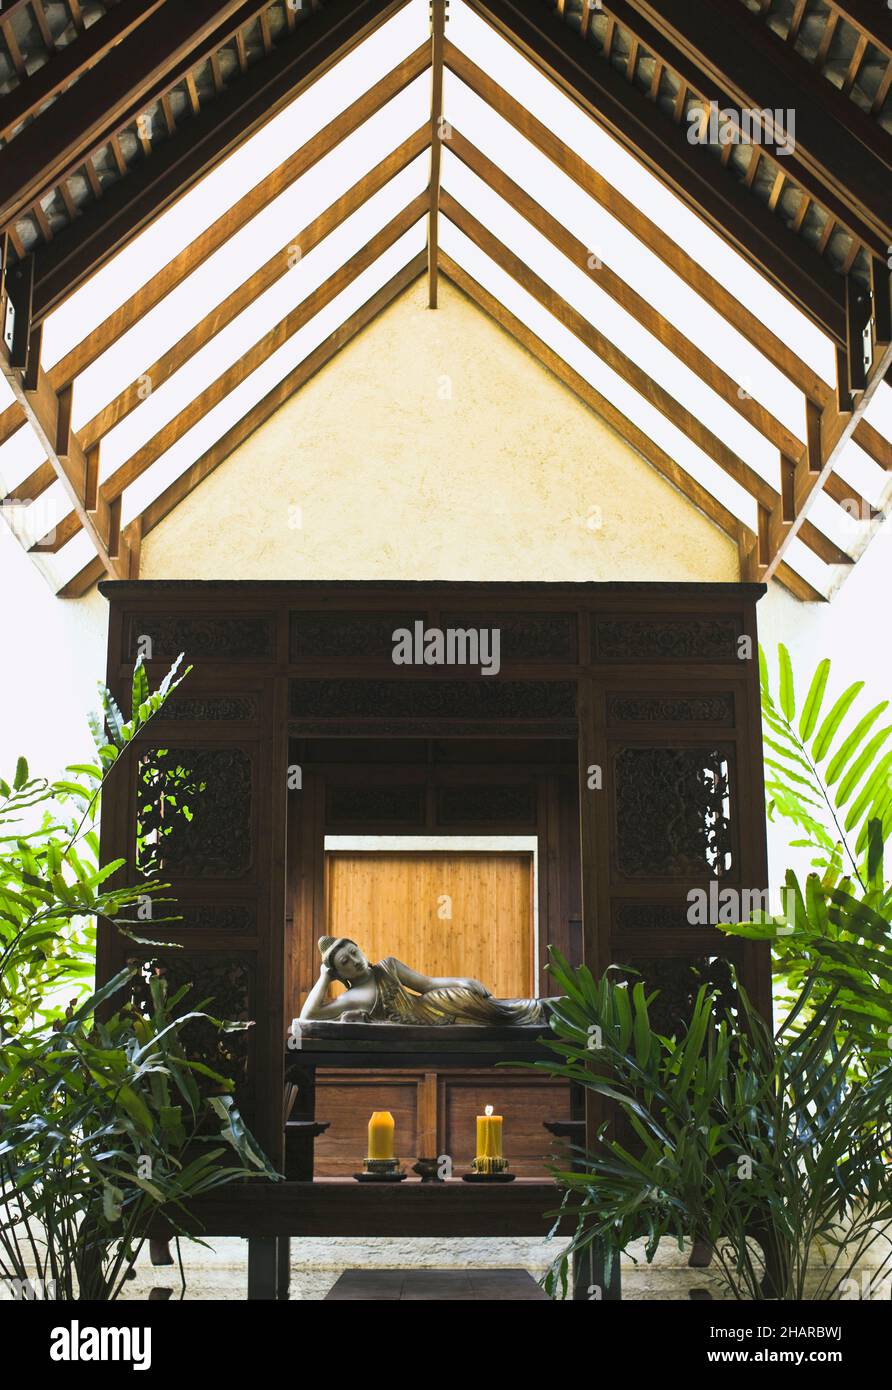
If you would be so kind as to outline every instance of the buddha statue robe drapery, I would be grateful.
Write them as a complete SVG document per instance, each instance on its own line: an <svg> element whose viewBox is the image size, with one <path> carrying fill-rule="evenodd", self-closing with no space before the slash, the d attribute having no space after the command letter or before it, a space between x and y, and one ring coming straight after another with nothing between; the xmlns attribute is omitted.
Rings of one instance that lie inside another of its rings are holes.
<svg viewBox="0 0 892 1390"><path fill-rule="evenodd" d="M483 1026L545 1024L547 1020L545 1009L541 1001L534 999L497 999L461 985L441 986L417 995L404 986L397 976L395 958L389 957L371 967L377 990L375 1003L368 1015L369 1022L391 1022L420 1025L440 1025L459 1024Z"/></svg>

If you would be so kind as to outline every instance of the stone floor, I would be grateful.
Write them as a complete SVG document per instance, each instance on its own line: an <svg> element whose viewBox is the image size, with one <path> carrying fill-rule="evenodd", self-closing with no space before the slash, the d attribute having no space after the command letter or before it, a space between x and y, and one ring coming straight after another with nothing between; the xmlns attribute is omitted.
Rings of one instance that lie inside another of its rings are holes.
<svg viewBox="0 0 892 1390"><path fill-rule="evenodd" d="M291 1299L298 1301L323 1300L344 1269L383 1270L416 1269L457 1270L526 1269L538 1280L559 1252L560 1243L533 1239L478 1238L468 1239L351 1239L293 1239ZM690 1269L687 1264L688 1252L664 1240L651 1264L645 1262L643 1248L633 1247L637 1260L622 1258L623 1299L632 1301L689 1299L694 1292L707 1291L716 1299L723 1296L715 1268ZM180 1247L186 1276L186 1300L245 1300L247 1289L247 1241L229 1238L209 1240L205 1245L185 1241ZM178 1266L152 1267L146 1246L139 1260L135 1279L125 1286L126 1300L147 1300L154 1289L169 1291L153 1297L181 1298L181 1285ZM889 1242L880 1240L860 1273L861 1287L847 1296L889 1300L892 1295L892 1277L883 1284L872 1274ZM0 1283L0 1302L10 1298L10 1292Z"/></svg>
<svg viewBox="0 0 892 1390"><path fill-rule="evenodd" d="M344 1239L336 1241L325 1239L293 1241L291 1300L322 1300L345 1268L380 1269L421 1268L452 1269L523 1268L539 1279L558 1252L558 1245L536 1240L473 1239L405 1239L383 1240ZM187 1284L185 1298L203 1300L244 1299L247 1285L247 1243L236 1239L208 1240L207 1248L185 1243L181 1247ZM690 1289L708 1289L717 1297L717 1281L712 1271L687 1269L687 1254L664 1242L653 1265L623 1260L623 1297L629 1299L688 1299ZM127 1299L146 1299L153 1288L170 1288L172 1300L181 1297L178 1268L153 1268L145 1250L139 1263L137 1277L127 1288Z"/></svg>

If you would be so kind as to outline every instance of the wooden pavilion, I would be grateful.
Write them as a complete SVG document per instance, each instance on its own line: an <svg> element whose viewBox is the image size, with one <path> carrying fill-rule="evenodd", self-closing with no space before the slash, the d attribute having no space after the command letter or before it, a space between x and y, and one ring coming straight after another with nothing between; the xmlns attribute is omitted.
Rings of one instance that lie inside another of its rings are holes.
<svg viewBox="0 0 892 1390"><path fill-rule="evenodd" d="M124 688L146 637L154 670L185 649L197 673L166 713L154 747L104 811L104 851L139 873L134 844L144 787L171 750L212 794L186 833L167 842L162 869L182 905L177 968L257 1027L244 1051L227 1055L253 1126L287 1181L206 1205L209 1232L250 1237L253 1293L284 1296L289 1238L303 1234L526 1234L540 1232L554 1189L533 1167L509 1191L417 1184L371 1190L351 1184L344 1154L314 1183L313 1146L330 1114L314 1107L315 1068L327 1062L349 1092L331 1113L350 1115L367 1061L344 1043L301 1066L287 1050L288 1025L312 981L314 942L330 925L329 836L448 834L532 837L539 849L529 986L544 993L547 945L595 968L636 961L683 1003L694 980L731 957L763 1009L771 1007L766 954L689 923L683 905L691 883L767 884L756 663L756 600L773 579L805 604L830 600L883 526L892 490L892 15L869 0L163 0L14 0L0 11L0 227L2 234L1 513L61 601L101 588L110 603L108 682ZM431 310L448 280L738 547L738 585L479 583L170 582L140 579L141 545L206 479L423 276ZM488 1061L471 1040L453 1056L419 1042L413 1059L379 1051L375 1076L396 1070L416 1141L450 1144ZM439 670L394 671L390 630L413 621L499 626L505 646L498 680ZM565 1098L547 1097L568 1134L585 1123ZM124 947L107 934L100 939L99 973L113 970ZM604 770L604 798L590 796L590 769ZM664 813L670 785L683 814Z"/></svg>

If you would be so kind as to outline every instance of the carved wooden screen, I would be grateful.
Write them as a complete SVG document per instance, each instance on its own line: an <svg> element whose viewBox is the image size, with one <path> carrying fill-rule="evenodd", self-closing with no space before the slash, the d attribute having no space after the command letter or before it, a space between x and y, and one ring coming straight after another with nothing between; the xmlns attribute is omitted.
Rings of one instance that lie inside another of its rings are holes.
<svg viewBox="0 0 892 1390"><path fill-rule="evenodd" d="M166 971L171 989L190 985L183 1007L209 999L208 1011L218 1017L254 1023L250 1031L222 1034L202 1024L189 1024L192 1055L236 1081L239 1105L271 1157L278 1156L282 1137L275 1110L281 1111L283 1015L281 902L283 897L284 823L286 790L284 684L276 675L280 625L274 611L213 610L213 585L164 593L164 586L145 586L146 599L134 590L111 610L108 684L125 697L136 656L144 650L153 689L181 651L194 669L151 726L120 782L112 781L103 814L104 855L126 858L129 878L136 883L151 875L168 884L178 920L141 922L140 935L176 944L177 949L138 948L106 927L100 930L98 972L103 979L135 956ZM137 850L137 826L147 842Z"/></svg>
<svg viewBox="0 0 892 1390"><path fill-rule="evenodd" d="M589 645L586 676L580 683L581 802L585 957L595 971L617 962L636 970L660 994L653 1013L656 1024L670 1034L685 1018L699 983L709 981L725 992L729 986L728 961L736 961L749 995L764 1012L770 1007L767 949L733 940L717 929L717 920L732 920L737 903L743 911L767 885L754 597L741 586L736 602L705 592L694 602L675 599L649 610L630 603L592 612L584 634Z"/></svg>

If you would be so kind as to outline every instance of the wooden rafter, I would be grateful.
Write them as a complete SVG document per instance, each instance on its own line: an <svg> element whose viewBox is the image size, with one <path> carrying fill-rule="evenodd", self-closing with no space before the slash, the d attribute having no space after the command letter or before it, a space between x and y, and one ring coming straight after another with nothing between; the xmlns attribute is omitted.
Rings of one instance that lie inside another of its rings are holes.
<svg viewBox="0 0 892 1390"><path fill-rule="evenodd" d="M302 362L278 384L199 459L169 485L130 525L139 525L141 538L156 526L237 448L378 315L425 272L427 261L426 253L422 252L414 258L363 305L351 315ZM59 593L64 597L81 597L103 575L99 562L91 561ZM130 540L130 526L124 530L125 540Z"/></svg>
<svg viewBox="0 0 892 1390"><path fill-rule="evenodd" d="M110 129L156 81L185 55L194 51L218 26L241 8L244 0L193 0L190 5L164 4L117 46L114 63L101 64L86 72L75 87L63 93L43 115L19 134L15 141L16 185L0 196L0 223L4 226L67 172L71 172L99 137ZM258 10L265 0L255 0Z"/></svg>
<svg viewBox="0 0 892 1390"><path fill-rule="evenodd" d="M674 460L535 334L450 257L442 253L442 272L537 360L612 428L657 471L733 540L746 545L755 538L754 533L745 526L706 489L682 469ZM785 564L778 574L778 580L800 598L810 600L822 599L822 595Z"/></svg>
<svg viewBox="0 0 892 1390"><path fill-rule="evenodd" d="M431 0L431 23L432 31L431 54L432 80L430 136L431 159L429 197L428 247L429 308L437 308L438 253L439 247L438 223L439 211L441 157L443 134L443 87L444 73L443 54L448 0Z"/></svg>
<svg viewBox="0 0 892 1390"><path fill-rule="evenodd" d="M317 246L380 189L423 152L429 142L429 128L424 126L376 166L294 237L187 333L158 361L141 374L140 380L149 379L154 392L245 308L298 264L294 252L301 258ZM82 445L88 451L97 446L108 431L142 403L138 381L127 388L78 432ZM22 487L28 487L27 498L37 497L55 478L44 470L36 470ZM53 546L57 549L75 534L78 527L78 516L72 511L57 529ZM344 288L343 273L338 273L317 291L314 302L318 310L331 294ZM357 272L364 267L364 257L361 251L351 263L351 269ZM180 429L175 419L161 434L161 441ZM311 301L294 312L302 315L312 308ZM243 366L254 357L249 354L241 360Z"/></svg>
<svg viewBox="0 0 892 1390"><path fill-rule="evenodd" d="M58 50L51 59L0 99L0 138L5 140L23 121L39 112L42 107L96 64L118 43L129 36L164 4L164 0L123 0L101 17L76 41Z"/></svg>
<svg viewBox="0 0 892 1390"><path fill-rule="evenodd" d="M269 56L223 92L218 99L110 189L70 227L63 230L52 244L36 251L35 318L41 320L110 257L243 142L264 125L405 4L406 0L332 0L324 8L310 14Z"/></svg>
<svg viewBox="0 0 892 1390"><path fill-rule="evenodd" d="M683 130L671 122L655 122L650 99L604 62L539 0L468 0L469 4L503 36L522 50L557 86L608 130L796 304L826 333L841 345L845 340L845 314L839 282L829 266L732 178L716 178L716 160L705 146L689 143Z"/></svg>
<svg viewBox="0 0 892 1390"><path fill-rule="evenodd" d="M832 10L841 16L854 27L862 31L874 46L892 60L892 11L879 0L829 0Z"/></svg>
<svg viewBox="0 0 892 1390"><path fill-rule="evenodd" d="M50 371L50 380L56 392L62 391L191 274L285 190L392 100L424 71L430 60L428 45L418 49L322 129L222 215L83 340L67 353ZM22 427L22 415L16 403L0 413L0 446ZM51 485L55 476L48 461L31 474L29 498L34 498ZM138 391L138 382L121 394L130 403ZM95 431L95 440L106 432L104 420ZM171 365L179 344L172 349L167 365ZM91 439L90 424L84 436Z"/></svg>
<svg viewBox="0 0 892 1390"><path fill-rule="evenodd" d="M445 191L441 201L441 211L482 251L594 354L683 433L718 466L763 506L771 508L779 497L778 491L710 429L592 324L453 198ZM803 531L803 540L827 563L851 563L850 557L814 526Z"/></svg>
<svg viewBox="0 0 892 1390"><path fill-rule="evenodd" d="M582 158L562 142L493 79L447 40L445 59L447 67L518 132L631 233L734 328L814 403L823 408L833 394L827 383L802 361L792 348L775 334L679 244ZM870 452L865 440L866 422L860 421L856 430L856 442ZM828 490L835 485L830 480Z"/></svg>
<svg viewBox="0 0 892 1390"><path fill-rule="evenodd" d="M136 324L228 240L245 226L277 197L398 95L427 69L430 59L429 45L424 44L312 137L170 261L159 274L136 292L52 368L51 377L57 389L67 384L88 367L127 330Z"/></svg>
<svg viewBox="0 0 892 1390"><path fill-rule="evenodd" d="M796 537L804 540L808 515L817 496L836 466L849 440L853 438L871 400L892 365L892 344L885 343L876 354L866 388L850 412L828 406L821 414L812 414L808 451L793 467L783 497L764 513L764 532L759 543L747 553L743 569L744 577L766 582L774 576Z"/></svg>
<svg viewBox="0 0 892 1390"><path fill-rule="evenodd" d="M590 249L468 140L453 125L449 149L611 298L618 303L718 395L782 452L799 454L805 445L794 434L729 376L715 360L654 308L650 301L617 274L601 255L593 259Z"/></svg>
<svg viewBox="0 0 892 1390"><path fill-rule="evenodd" d="M119 466L100 487L100 497L110 505L193 427L371 266L427 213L427 193L422 193L315 290L280 320L132 456ZM40 548L57 552L74 536L82 523L76 508L56 526L54 540Z"/></svg>
<svg viewBox="0 0 892 1390"><path fill-rule="evenodd" d="M71 427L71 392L60 397L54 392L47 376L37 361L30 363L26 372L12 365L4 343L0 348L3 374L30 425L46 453L55 474L70 499L74 514L91 539L103 570L112 577L123 578L130 576L130 559L128 549L117 545L114 514L105 499L99 498L94 508L88 507L87 487L88 465L87 458Z"/></svg>
<svg viewBox="0 0 892 1390"><path fill-rule="evenodd" d="M871 120L862 122L877 153L864 145L854 130L856 108L844 97L831 104L825 85L795 51L786 47L736 0L712 0L708 8L680 0L607 0L648 25L648 43L672 45L674 51L693 64L700 77L700 92L708 99L716 98L723 108L794 111L794 151L778 162L783 171L814 197L856 237L877 253L892 240L892 207L886 191L892 153L892 144Z"/></svg>
<svg viewBox="0 0 892 1390"><path fill-rule="evenodd" d="M212 309L159 359L140 374L140 382L149 381L154 392L168 380L205 345L256 299L297 265L296 255L302 259L426 149L429 142L429 127L419 129L275 253L223 301ZM138 407L143 398L139 381L130 384L80 429L79 434L86 448L96 444L116 425Z"/></svg>

